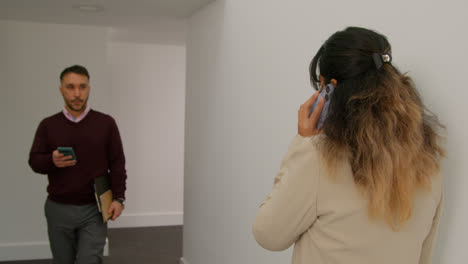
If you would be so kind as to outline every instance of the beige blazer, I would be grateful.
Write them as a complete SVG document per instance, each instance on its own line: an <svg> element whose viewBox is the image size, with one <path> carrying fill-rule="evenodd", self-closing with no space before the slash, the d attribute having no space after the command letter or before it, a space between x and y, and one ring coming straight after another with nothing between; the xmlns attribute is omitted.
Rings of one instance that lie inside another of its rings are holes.
<svg viewBox="0 0 468 264"><path fill-rule="evenodd" d="M297 264L400 264L430 264L439 221L442 204L442 183L440 175L435 177L432 184L432 191L417 191L414 197L412 217L398 232L393 231L383 220L369 220L367 202L354 183L350 166L348 161L338 165L336 178L332 179L325 172L315 145L323 135L305 138L297 135L289 149L274 180L274 186L271 192L261 204L253 226L253 234L258 243L266 249L274 251L284 250L294 244L292 263Z"/></svg>

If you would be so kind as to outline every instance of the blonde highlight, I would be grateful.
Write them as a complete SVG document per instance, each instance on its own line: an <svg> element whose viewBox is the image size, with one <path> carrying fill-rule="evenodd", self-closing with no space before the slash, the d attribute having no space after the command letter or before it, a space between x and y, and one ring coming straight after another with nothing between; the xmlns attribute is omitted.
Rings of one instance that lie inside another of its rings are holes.
<svg viewBox="0 0 468 264"><path fill-rule="evenodd" d="M367 198L369 215L372 219L384 219L394 230L398 230L411 216L413 208L413 195L417 189L431 190L431 178L440 171L440 158L445 155L440 143L441 138L437 130L443 127L434 116L426 113L425 108L410 78L404 74L399 73L392 65L387 64L382 69L383 73L362 78L360 86L365 88L360 92L349 97L346 103L347 114L346 125L342 126L339 133L333 132L337 128L332 121L325 125L326 136L321 144L321 151L327 168L332 176L335 172L335 167L340 160L347 159L351 166L355 183Z"/></svg>

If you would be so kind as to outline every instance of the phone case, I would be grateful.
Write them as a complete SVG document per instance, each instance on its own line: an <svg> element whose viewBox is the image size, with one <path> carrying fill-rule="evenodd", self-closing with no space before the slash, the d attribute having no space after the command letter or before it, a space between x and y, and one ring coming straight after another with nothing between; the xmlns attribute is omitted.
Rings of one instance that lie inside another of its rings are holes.
<svg viewBox="0 0 468 264"><path fill-rule="evenodd" d="M76 160L76 157L74 151L72 147L58 147L57 149L59 152L60 153L64 154L64 156L72 156L72 159L75 160Z"/></svg>
<svg viewBox="0 0 468 264"><path fill-rule="evenodd" d="M309 118L316 107L321 98L325 98L325 101L321 114L317 123L317 129L321 129L328 115L328 111L330 103L330 99L332 94L334 91L335 87L334 85L330 83L325 88L321 90L317 99L313 104L310 111L309 116Z"/></svg>

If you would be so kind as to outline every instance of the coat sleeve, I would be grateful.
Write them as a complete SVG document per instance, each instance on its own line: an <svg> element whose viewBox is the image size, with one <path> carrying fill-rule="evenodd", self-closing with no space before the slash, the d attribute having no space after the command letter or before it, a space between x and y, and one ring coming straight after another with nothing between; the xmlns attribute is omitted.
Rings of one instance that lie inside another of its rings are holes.
<svg viewBox="0 0 468 264"><path fill-rule="evenodd" d="M49 147L48 143L47 130L47 126L45 121L43 120L39 125L35 135L33 143L29 154L29 158L28 162L33 171L42 174L48 174L52 171L56 169L56 168L52 160L52 152Z"/></svg>
<svg viewBox="0 0 468 264"><path fill-rule="evenodd" d="M320 136L308 137L304 137L297 135L290 146L288 152L283 160L279 171L274 180L274 185L272 190L266 198L260 205L253 227L253 234L258 243L267 250L276 251L284 250L290 247L315 221L317 217L317 196L319 173L319 157L315 145L315 139Z"/></svg>
<svg viewBox="0 0 468 264"><path fill-rule="evenodd" d="M440 219L442 213L443 203L444 198L443 197L443 192L442 190L440 201L437 207L436 212L434 216L432 226L430 231L428 235L425 239L423 243L420 258L419 264L431 264L432 262L433 253L439 227Z"/></svg>

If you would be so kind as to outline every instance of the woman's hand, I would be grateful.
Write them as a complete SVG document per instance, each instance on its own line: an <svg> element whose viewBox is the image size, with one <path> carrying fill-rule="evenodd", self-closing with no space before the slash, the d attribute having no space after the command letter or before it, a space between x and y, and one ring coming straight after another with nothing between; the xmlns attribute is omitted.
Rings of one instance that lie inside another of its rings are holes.
<svg viewBox="0 0 468 264"><path fill-rule="evenodd" d="M301 106L298 112L298 134L304 137L309 137L318 134L322 131L317 129L317 124L324 105L324 98L321 98L317 106L309 117L310 111L313 104L318 98L319 93L318 91Z"/></svg>

